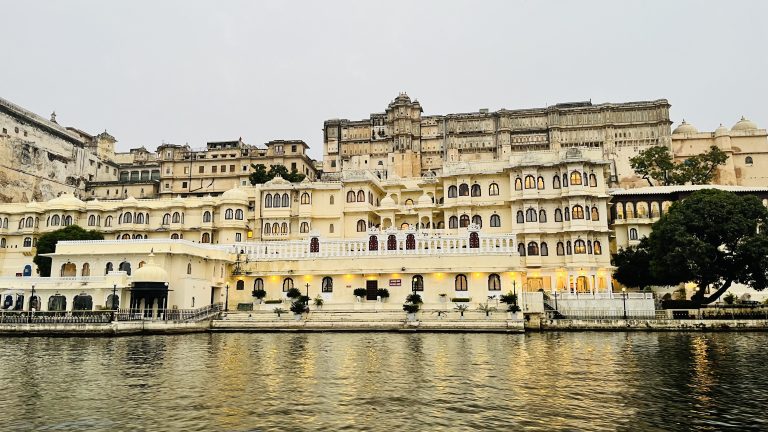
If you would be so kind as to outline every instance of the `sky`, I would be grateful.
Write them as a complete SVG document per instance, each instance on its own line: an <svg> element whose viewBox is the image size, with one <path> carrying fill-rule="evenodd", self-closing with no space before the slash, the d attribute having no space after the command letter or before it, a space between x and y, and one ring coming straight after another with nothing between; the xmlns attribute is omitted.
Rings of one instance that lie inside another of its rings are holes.
<svg viewBox="0 0 768 432"><path fill-rule="evenodd" d="M768 1L374 1L108 1L94 0L42 1L0 0L0 96L47 118L55 109L59 123L95 133L105 130L117 138L119 151L142 146L153 149L164 142L203 148L206 142L238 139L257 146L273 139L302 139L310 145L310 156L322 158L322 121L333 118L363 119L384 109L401 91L420 101L426 115L489 110L542 107L562 102L590 100L594 103L668 99L675 125L684 118L701 130L714 130L721 122L730 128L742 115L768 128L768 58L766 54Z"/></svg>

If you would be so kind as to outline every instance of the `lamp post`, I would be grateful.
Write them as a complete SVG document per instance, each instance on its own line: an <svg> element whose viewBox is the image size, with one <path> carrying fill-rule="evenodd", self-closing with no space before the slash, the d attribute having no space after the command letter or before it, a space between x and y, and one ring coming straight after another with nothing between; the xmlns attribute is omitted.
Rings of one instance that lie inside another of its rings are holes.
<svg viewBox="0 0 768 432"><path fill-rule="evenodd" d="M309 289L310 285L308 282L306 285L306 298L305 305L308 306L309 302Z"/></svg>
<svg viewBox="0 0 768 432"><path fill-rule="evenodd" d="M556 289L554 293L555 305L555 310L558 311L558 307L557 302L558 291Z"/></svg>
<svg viewBox="0 0 768 432"><path fill-rule="evenodd" d="M35 307L33 307L33 302L35 298L35 284L32 284L31 289L30 307L30 311L34 311ZM36 303L35 306L37 306Z"/></svg>
<svg viewBox="0 0 768 432"><path fill-rule="evenodd" d="M116 291L116 284L113 284L112 302L111 309L116 310L117 310Z"/></svg>
<svg viewBox="0 0 768 432"><path fill-rule="evenodd" d="M622 287L622 291L623 309L623 317L626 321L627 318L626 301L627 294L626 291L626 287Z"/></svg>
<svg viewBox="0 0 768 432"><path fill-rule="evenodd" d="M225 311L228 311L228 297L229 285L227 282L226 286L225 299L225 303L224 307Z"/></svg>

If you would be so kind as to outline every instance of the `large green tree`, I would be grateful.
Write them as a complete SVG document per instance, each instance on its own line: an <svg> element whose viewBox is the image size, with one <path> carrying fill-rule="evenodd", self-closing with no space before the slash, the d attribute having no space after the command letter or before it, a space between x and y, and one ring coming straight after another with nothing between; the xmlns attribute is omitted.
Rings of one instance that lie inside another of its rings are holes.
<svg viewBox="0 0 768 432"><path fill-rule="evenodd" d="M298 173L298 172L295 168L290 171L283 165L271 165L268 171L265 165L261 164L252 164L253 171L249 176L249 180L252 185L261 184L265 183L270 180L279 175L279 176L288 181L294 183L303 181L306 175Z"/></svg>
<svg viewBox="0 0 768 432"><path fill-rule="evenodd" d="M768 220L768 212L759 199L751 194L742 196L716 189L705 189L694 193L685 199L674 203L667 214L654 224L650 237L636 249L633 256L624 254L625 261L616 260L619 274L634 271L650 273L655 285L673 285L690 282L697 283L698 289L691 299L702 304L714 302L735 283L741 283L759 291L768 287L768 234L764 231Z"/></svg>
<svg viewBox="0 0 768 432"><path fill-rule="evenodd" d="M657 185L709 184L714 178L717 166L722 165L727 161L728 156L716 146L711 146L707 152L692 156L681 162L675 162L673 156L666 146L654 146L642 151L636 156L630 159L630 167L653 187L655 181Z"/></svg>
<svg viewBox="0 0 768 432"><path fill-rule="evenodd" d="M649 249L648 239L644 236L638 245L619 250L613 257L613 265L617 267L613 278L624 286L641 289L652 286L663 285L650 271L651 255Z"/></svg>
<svg viewBox="0 0 768 432"><path fill-rule="evenodd" d="M37 265L40 276L49 277L51 272L51 258L41 255L55 252L56 245L59 241L74 240L103 240L103 235L95 230L86 230L76 225L72 225L44 234L38 238L36 249L36 254L32 261Z"/></svg>

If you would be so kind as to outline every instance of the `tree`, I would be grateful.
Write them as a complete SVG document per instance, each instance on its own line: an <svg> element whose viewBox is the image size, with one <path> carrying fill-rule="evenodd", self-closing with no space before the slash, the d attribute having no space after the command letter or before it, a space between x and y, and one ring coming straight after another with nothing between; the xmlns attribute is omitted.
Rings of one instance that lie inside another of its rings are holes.
<svg viewBox="0 0 768 432"><path fill-rule="evenodd" d="M283 165L271 165L268 171L265 165L261 164L251 164L254 171L249 176L249 180L252 185L260 184L264 184L278 175L288 181L294 183L303 181L306 175L298 173L295 168L290 171Z"/></svg>
<svg viewBox="0 0 768 432"><path fill-rule="evenodd" d="M698 289L691 299L703 304L714 302L734 283L740 283L759 291L768 287L768 234L763 230L768 220L768 211L757 197L750 195L741 196L717 189L704 189L694 193L684 200L674 203L667 214L655 223L647 244L650 271L659 284L670 285L689 282L697 283Z"/></svg>
<svg viewBox="0 0 768 432"><path fill-rule="evenodd" d="M59 241L76 240L103 240L103 235L95 230L86 230L76 225L72 225L44 234L40 236L37 243L36 254L32 261L37 265L40 276L45 277L50 277L51 269L51 258L41 255L55 252L56 245Z"/></svg>
<svg viewBox="0 0 768 432"><path fill-rule="evenodd" d="M261 184L265 183L271 179L268 175L265 165L261 164L252 164L252 168L255 170L249 175L249 180L252 185Z"/></svg>
<svg viewBox="0 0 768 432"><path fill-rule="evenodd" d="M666 146L655 146L647 149L630 159L630 167L653 187L653 180L662 185L703 184L709 184L713 180L717 166L722 165L727 161L728 156L716 146L711 146L707 152L692 156L680 163L674 162L673 156Z"/></svg>
<svg viewBox="0 0 768 432"><path fill-rule="evenodd" d="M643 237L638 245L619 250L613 257L613 265L617 267L614 275L614 279L627 287L643 289L647 287L666 284L656 279L650 270L651 256L649 249L648 237Z"/></svg>

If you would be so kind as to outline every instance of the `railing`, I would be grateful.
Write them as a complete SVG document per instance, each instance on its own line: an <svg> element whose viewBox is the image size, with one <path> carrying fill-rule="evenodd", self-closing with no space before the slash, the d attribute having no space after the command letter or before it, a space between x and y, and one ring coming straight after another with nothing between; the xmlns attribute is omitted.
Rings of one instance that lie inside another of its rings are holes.
<svg viewBox="0 0 768 432"><path fill-rule="evenodd" d="M39 312L17 311L2 311L0 314L0 323L32 323L36 324L55 323L108 323L112 321L112 311L54 311Z"/></svg>
<svg viewBox="0 0 768 432"><path fill-rule="evenodd" d="M146 309L142 310L138 309L121 309L115 312L115 321L142 321L147 320L162 321L185 322L195 322L217 317L221 312L223 308L220 302L197 309Z"/></svg>
<svg viewBox="0 0 768 432"><path fill-rule="evenodd" d="M577 309L559 310L549 310L548 307L545 313L548 319L586 319L590 320L609 319L613 320L618 319L656 319L656 310L626 310L628 311L609 309L611 310L592 310L588 309L582 310Z"/></svg>
<svg viewBox="0 0 768 432"><path fill-rule="evenodd" d="M221 302L196 309L176 309L144 310L122 309L115 311L108 310L98 311L46 311L42 312L14 311L0 311L0 323L32 323L36 324L53 323L108 323L114 321L143 321L147 320L156 321L189 322L196 322L218 317L223 308Z"/></svg>
<svg viewBox="0 0 768 432"><path fill-rule="evenodd" d="M629 293L615 292L583 292L581 293L557 292L557 300L568 300L591 299L616 299L621 300L623 295L628 300L633 300L640 299L651 300L654 298L652 293L633 292ZM547 293L547 294L552 302L555 296L555 293Z"/></svg>

